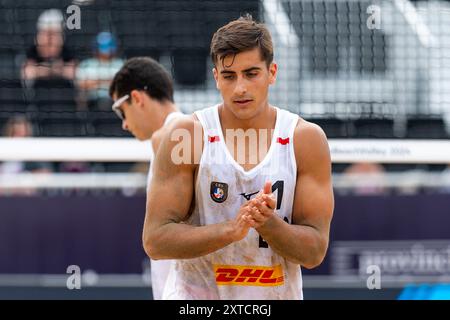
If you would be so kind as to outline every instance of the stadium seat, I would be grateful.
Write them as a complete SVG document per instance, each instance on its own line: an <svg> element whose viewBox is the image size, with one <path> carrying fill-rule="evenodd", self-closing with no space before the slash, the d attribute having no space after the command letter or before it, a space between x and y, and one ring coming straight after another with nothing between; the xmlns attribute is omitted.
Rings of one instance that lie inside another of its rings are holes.
<svg viewBox="0 0 450 320"><path fill-rule="evenodd" d="M58 78L49 78L47 79L39 79L35 81L33 86L34 94L32 101L37 107L39 111L70 111L74 112L76 108L75 98L76 92L72 81Z"/></svg>
<svg viewBox="0 0 450 320"><path fill-rule="evenodd" d="M21 84L20 80L4 80L0 79L0 96L1 100L0 107L0 111L15 112L25 112L27 109L27 104L25 98L24 91Z"/></svg>
<svg viewBox="0 0 450 320"><path fill-rule="evenodd" d="M411 139L448 139L449 136L446 130L445 123L443 119L439 117L412 117L407 120L407 129L406 138Z"/></svg>
<svg viewBox="0 0 450 320"><path fill-rule="evenodd" d="M377 138L390 139L394 138L394 123L393 119L375 119L377 118L370 119L366 119L358 119L353 122L354 128L354 138Z"/></svg>
<svg viewBox="0 0 450 320"><path fill-rule="evenodd" d="M74 113L66 112L54 112L50 113L41 113L38 118L38 129L36 135L44 137L76 137L87 136L87 122L83 114Z"/></svg>
<svg viewBox="0 0 450 320"><path fill-rule="evenodd" d="M326 134L328 138L346 138L350 135L348 123L343 120L335 118L307 118L307 120L318 125L323 129Z"/></svg>
<svg viewBox="0 0 450 320"><path fill-rule="evenodd" d="M103 137L133 137L129 132L122 129L122 123L120 119L112 112L108 111L102 112L101 110L96 112L89 112L88 117L91 125L88 131L88 136Z"/></svg>
<svg viewBox="0 0 450 320"><path fill-rule="evenodd" d="M201 49L180 49L173 52L173 62L175 79L179 84L186 85L195 85L204 83L206 81L207 73L207 67L208 51Z"/></svg>

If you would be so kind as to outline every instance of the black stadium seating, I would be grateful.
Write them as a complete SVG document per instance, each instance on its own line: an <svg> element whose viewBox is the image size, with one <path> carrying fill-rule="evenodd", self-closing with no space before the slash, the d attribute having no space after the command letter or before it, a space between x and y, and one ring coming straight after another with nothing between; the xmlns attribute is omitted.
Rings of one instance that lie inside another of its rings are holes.
<svg viewBox="0 0 450 320"><path fill-rule="evenodd" d="M439 117L421 116L423 117L412 117L407 120L407 131L406 138L411 139L448 139L449 137L445 127L445 123L443 119Z"/></svg>

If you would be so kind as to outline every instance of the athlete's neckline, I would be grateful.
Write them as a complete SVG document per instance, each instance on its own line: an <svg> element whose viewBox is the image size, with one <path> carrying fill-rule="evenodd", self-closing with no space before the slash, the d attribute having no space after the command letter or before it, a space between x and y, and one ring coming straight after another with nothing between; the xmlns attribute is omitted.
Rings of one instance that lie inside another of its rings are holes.
<svg viewBox="0 0 450 320"><path fill-rule="evenodd" d="M235 168L241 172L246 175L251 175L259 170L259 168L264 166L270 159L276 144L276 137L279 131L280 115L280 109L274 105L276 112L276 118L275 125L271 141L271 144L268 151L264 157L262 161L261 161L255 166L249 170L245 170L233 157L228 148L225 141L221 124L219 114L219 105L215 105L214 115L216 123L217 129L218 127L219 142L222 146L224 150L226 156L230 162Z"/></svg>

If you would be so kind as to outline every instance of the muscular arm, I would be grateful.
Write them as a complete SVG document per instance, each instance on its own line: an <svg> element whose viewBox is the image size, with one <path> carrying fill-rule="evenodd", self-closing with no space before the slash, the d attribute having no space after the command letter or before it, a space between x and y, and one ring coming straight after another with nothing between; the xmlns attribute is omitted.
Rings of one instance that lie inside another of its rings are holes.
<svg viewBox="0 0 450 320"><path fill-rule="evenodd" d="M316 267L323 261L328 247L330 224L334 207L334 201L331 178L331 163L328 145L325 135L320 128L301 119L294 134L294 142L297 166L297 176L293 212L293 221L290 225L274 214L257 230L274 251L293 262L308 268Z"/></svg>
<svg viewBox="0 0 450 320"><path fill-rule="evenodd" d="M152 180L147 197L147 207L143 233L143 245L146 252L152 259L185 259L199 257L211 253L245 237L250 227L247 222L242 212L235 220L206 226L195 226L183 223L188 217L194 193L195 164L192 157L190 164L175 164L171 157L172 152L179 141L171 141L172 134L175 130L180 129L190 133L191 139L191 155L194 155L194 133L194 127L199 124L194 119L185 119L175 120L157 148Z"/></svg>

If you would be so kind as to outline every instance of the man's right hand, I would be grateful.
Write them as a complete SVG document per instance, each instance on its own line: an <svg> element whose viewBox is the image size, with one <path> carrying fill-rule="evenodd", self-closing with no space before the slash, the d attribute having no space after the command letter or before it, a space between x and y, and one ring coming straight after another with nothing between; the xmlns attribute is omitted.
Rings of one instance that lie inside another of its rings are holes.
<svg viewBox="0 0 450 320"><path fill-rule="evenodd" d="M252 225L251 214L250 216L249 200L241 206L235 219L228 222L231 228L231 235L233 242L240 241L246 237Z"/></svg>

